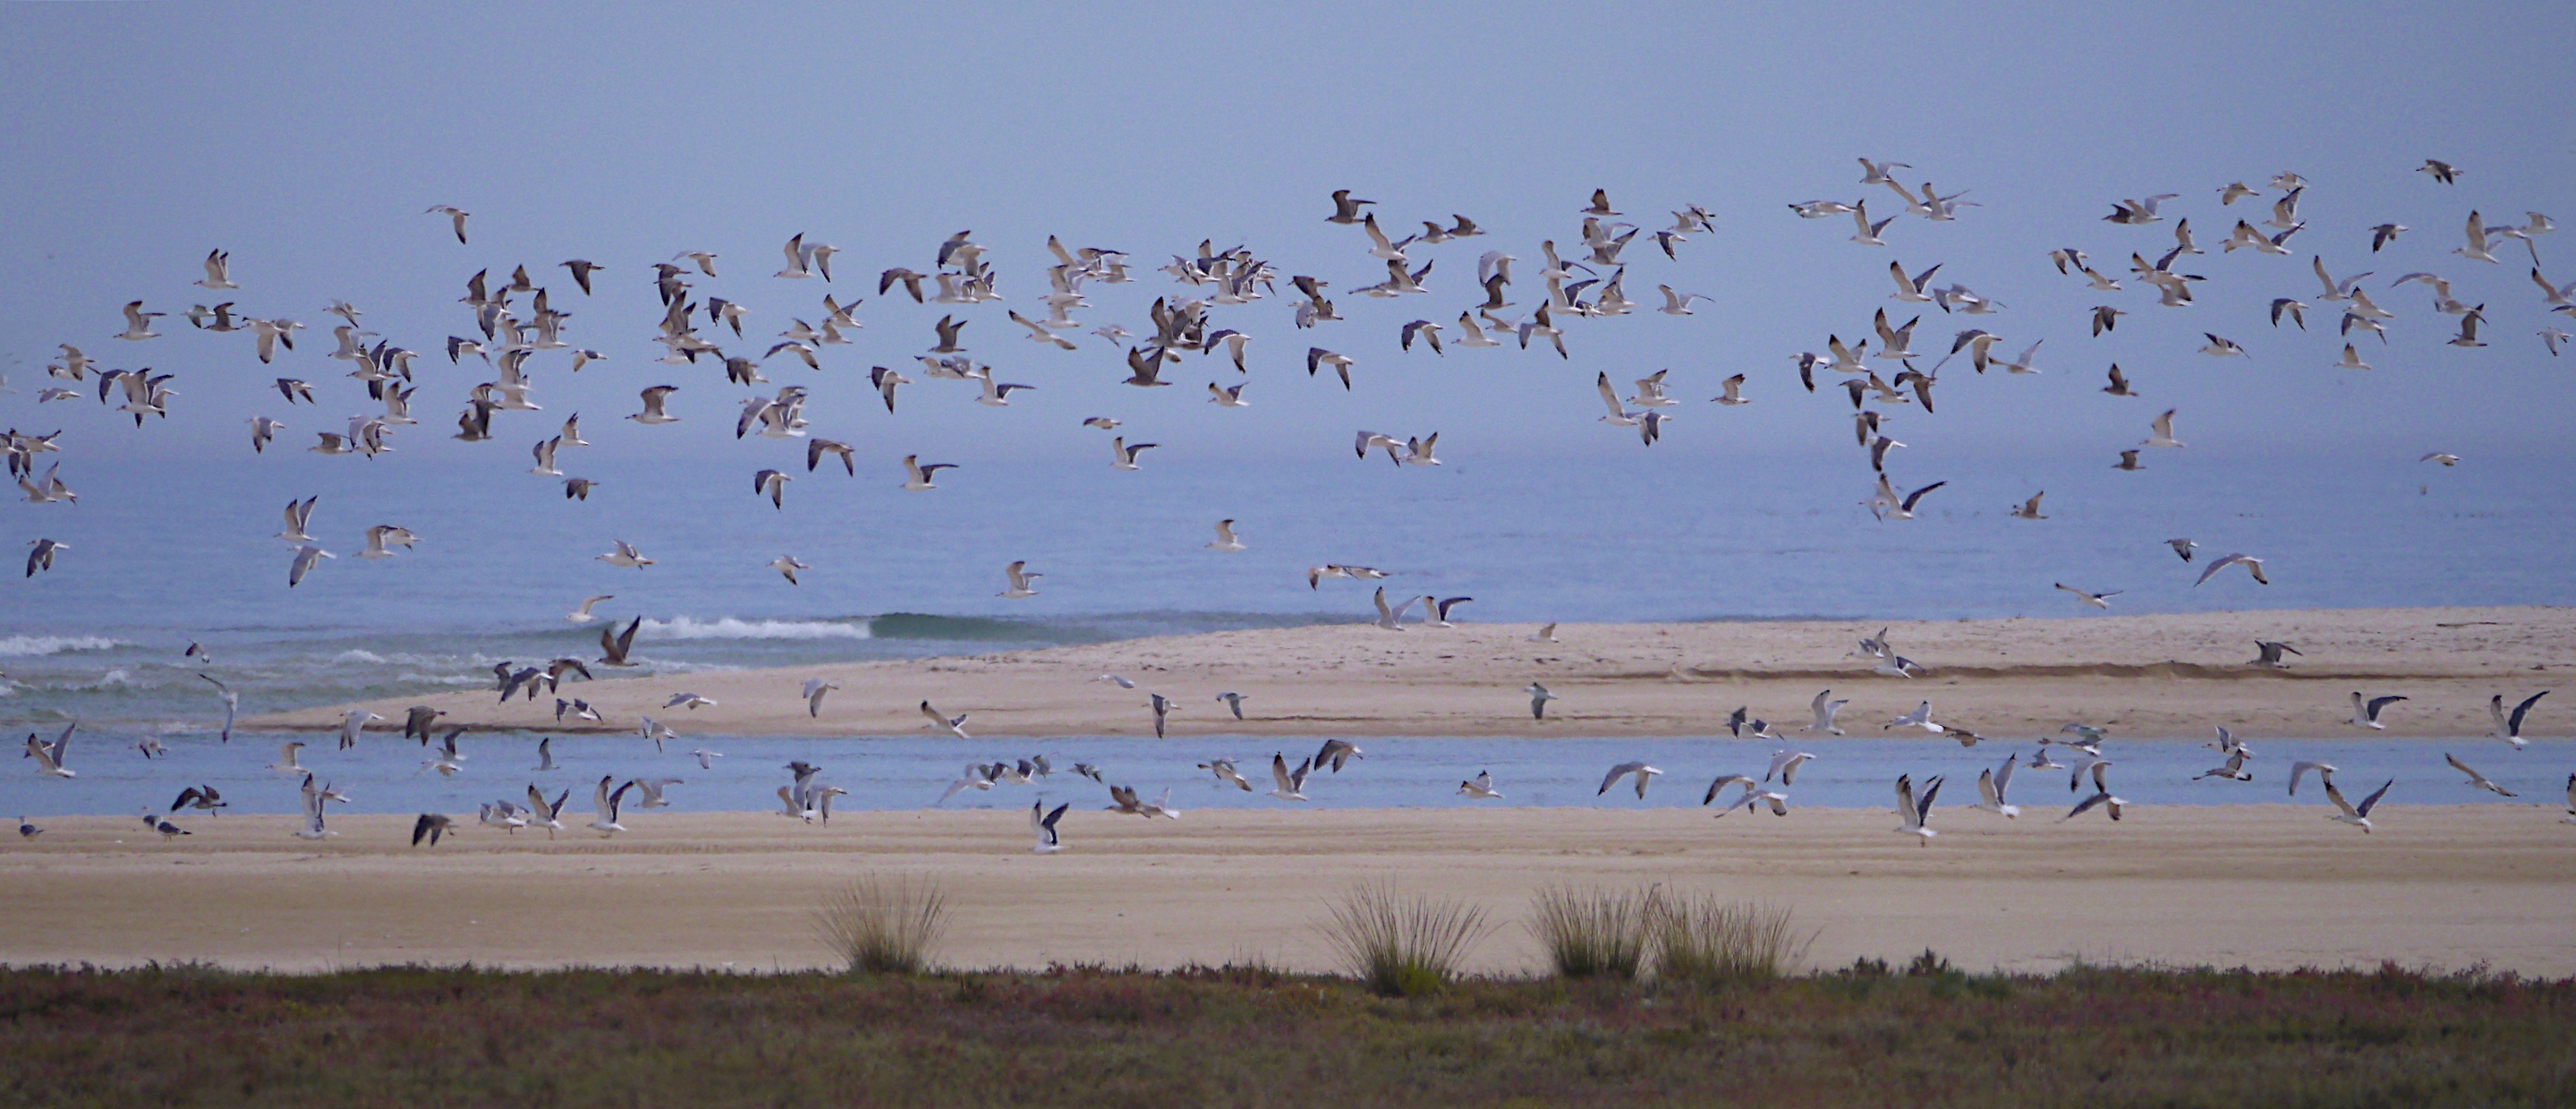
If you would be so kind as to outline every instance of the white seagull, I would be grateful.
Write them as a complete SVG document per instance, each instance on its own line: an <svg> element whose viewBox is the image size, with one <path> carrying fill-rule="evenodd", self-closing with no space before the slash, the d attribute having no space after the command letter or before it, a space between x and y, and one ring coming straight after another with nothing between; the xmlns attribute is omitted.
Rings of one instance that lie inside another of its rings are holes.
<svg viewBox="0 0 2576 1109"><path fill-rule="evenodd" d="M1915 795L1910 777L1901 775L1895 786L1901 825L1893 831L1915 835L1924 844L1939 833L1927 826L1929 812L1944 780L1938 776L1929 779L1919 800Z"/></svg>
<svg viewBox="0 0 2576 1109"><path fill-rule="evenodd" d="M1802 732L1824 732L1838 736L1846 734L1834 722L1839 712L1850 703L1848 699L1829 700L1831 692L1829 688L1822 691L1811 700L1811 710L1813 717L1811 723L1799 729Z"/></svg>
<svg viewBox="0 0 2576 1109"><path fill-rule="evenodd" d="M1631 761L1618 764L1610 769L1596 792L1596 796L1604 795L1610 787L1626 776L1635 775L1635 791L1638 798L1643 799L1652 776L1660 775L1662 771L1641 761Z"/></svg>

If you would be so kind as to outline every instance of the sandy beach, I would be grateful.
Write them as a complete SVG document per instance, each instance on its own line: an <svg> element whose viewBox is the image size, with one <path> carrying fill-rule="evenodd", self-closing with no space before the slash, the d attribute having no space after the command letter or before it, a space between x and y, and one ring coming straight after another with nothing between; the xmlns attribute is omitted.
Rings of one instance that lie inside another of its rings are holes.
<svg viewBox="0 0 2576 1109"><path fill-rule="evenodd" d="M1092 810L1066 814L1064 855L1033 857L1019 812L857 812L813 827L766 814L628 814L631 833L609 840L468 828L438 847L407 848L408 817L340 817L340 838L318 846L290 838L284 817L193 820L195 835L166 844L131 818L64 818L0 855L9 927L0 930L0 962L124 965L159 959L300 970L414 961L528 967L580 964L797 968L827 963L809 918L821 895L861 873L934 875L955 901L955 924L938 960L965 968L1085 962L1156 967L1253 959L1313 970L1329 963L1312 925L1355 879L1380 878L1485 905L1500 926L1473 960L1485 972L1534 972L1540 963L1519 923L1529 892L1548 883L1666 884L1787 905L1817 934L1810 962L1826 966L1935 948L1964 967L2046 971L2076 960L2295 967L2399 964L2576 974L2567 921L2576 918L2576 834L2550 805L2389 806L2371 835L2327 821L2318 806L2135 807L2119 825L1939 810L1931 845L1893 834L1887 811L1801 809L1785 819L1676 810L1197 812L1154 823Z"/></svg>
<svg viewBox="0 0 2576 1109"><path fill-rule="evenodd" d="M2519 607L2244 612L2197 615L1894 623L1748 622L1558 626L1555 643L1531 642L1534 625L1465 625L1391 632L1365 624L1232 632L916 661L625 678L598 666L600 680L563 687L600 709L608 723L569 729L555 719L552 696L497 706L490 691L383 700L360 705L398 723L413 703L445 709L444 726L630 732L641 714L683 719L692 734L785 735L907 734L926 727L916 705L926 697L948 714L968 713L974 736L1150 735L1147 691L1173 698L1173 735L1683 736L1711 734L1737 705L1794 728L1819 688L1853 700L1844 721L1868 728L1932 698L1942 718L1993 736L2054 731L2066 721L2088 721L2129 737L2205 738L2215 723L2247 735L2316 736L2347 733L2351 692L2407 695L2384 719L2389 736L2483 736L2491 695L2528 696L2576 661L2576 609ZM1899 653L1929 668L1917 679L1873 676L1870 661L1850 656L1858 639L1884 627ZM336 729L346 705L248 718L245 728ZM2536 735L2576 731L2576 692L2542 701L2526 726ZM2284 669L2252 665L2256 638L2289 642L2299 651ZM1535 679L1559 695L1544 722L1531 720L1522 688ZM812 718L798 689L811 676L841 685ZM685 689L718 701L714 708L664 711L669 694ZM1245 694L1240 722L1213 699L1225 690ZM1133 692L1093 679L1113 672L1140 683Z"/></svg>

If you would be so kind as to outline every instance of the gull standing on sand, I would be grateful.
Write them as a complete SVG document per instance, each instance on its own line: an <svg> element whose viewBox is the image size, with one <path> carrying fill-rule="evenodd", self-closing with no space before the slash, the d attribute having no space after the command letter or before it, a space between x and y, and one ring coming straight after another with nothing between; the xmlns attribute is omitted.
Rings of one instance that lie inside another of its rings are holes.
<svg viewBox="0 0 2576 1109"><path fill-rule="evenodd" d="M1901 823L1894 831L1917 836L1921 844L1928 846L1928 841L1939 833L1927 826L1929 812L1944 780L1940 775L1929 779L1919 801L1916 796L1909 776L1901 775L1894 786Z"/></svg>
<svg viewBox="0 0 2576 1109"><path fill-rule="evenodd" d="M1634 775L1636 796L1641 800L1645 797L1648 784L1653 776L1660 775L1662 771L1641 761L1632 761L1619 764L1610 769L1596 792L1596 796L1604 795L1610 787L1626 776Z"/></svg>
<svg viewBox="0 0 2576 1109"><path fill-rule="evenodd" d="M1494 788L1492 777L1489 771L1480 771L1479 775L1472 779L1461 782L1458 793L1473 799L1501 799L1504 795Z"/></svg>
<svg viewBox="0 0 2576 1109"><path fill-rule="evenodd" d="M2518 797L2517 794L2496 784L2479 772L2460 761L2457 757L2446 752L2445 759L2450 766L2466 775L2468 780L2465 784L2473 788L2486 790L2506 798Z"/></svg>
<svg viewBox="0 0 2576 1109"><path fill-rule="evenodd" d="M1541 683L1534 681L1522 691L1530 695L1530 709L1534 719L1543 720L1546 702L1560 698L1551 692Z"/></svg>
<svg viewBox="0 0 2576 1109"><path fill-rule="evenodd" d="M2525 699L2507 715L2502 694L2491 696L2490 711L2493 726L2490 733L2491 737L2507 741L2519 750L2527 745L2521 734L2524 721L2531 708L2551 691L2544 690Z"/></svg>
<svg viewBox="0 0 2576 1109"><path fill-rule="evenodd" d="M2354 714L2345 722L2354 726L2383 731L2385 726L2379 722L2382 712L2389 704L2410 699L2403 695L2385 695L2368 699L2359 690L2350 694Z"/></svg>

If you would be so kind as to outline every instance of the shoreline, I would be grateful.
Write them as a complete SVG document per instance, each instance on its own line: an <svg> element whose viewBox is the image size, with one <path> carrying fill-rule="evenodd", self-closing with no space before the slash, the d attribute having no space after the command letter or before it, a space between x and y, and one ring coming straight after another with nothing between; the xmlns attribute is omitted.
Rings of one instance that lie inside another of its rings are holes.
<svg viewBox="0 0 2576 1109"><path fill-rule="evenodd" d="M1260 959L1289 969L1326 970L1331 956L1313 926L1355 881L1382 880L1483 906L1501 926L1469 959L1477 973L1530 973L1540 962L1522 927L1530 895L1547 885L1671 887L1787 906L1817 935L1811 967L1938 950L1965 969L2054 970L2076 961L2234 966L2471 966L2563 977L2576 969L2563 924L2576 910L2576 881L2563 863L2576 831L2527 805L2389 805L2372 835L2331 822L2314 806L2134 807L2122 823L2006 820L1959 806L1937 809L1931 844L1895 834L1888 810L1810 810L1713 820L1698 810L1494 810L1188 811L1180 821L1144 821L1090 809L1066 813L1064 854L1033 856L1021 811L859 812L817 826L756 814L638 813L613 841L578 828L553 840L466 825L439 846L408 847L410 816L339 816L337 838L315 845L289 837L290 818L248 815L190 822L196 835L165 844L130 818L68 818L0 856L16 927L0 935L0 963L124 965L179 960L296 971L401 963L471 963L487 967L640 966L798 969L828 965L810 918L823 896L861 874L933 876L956 905L942 966L1040 968L1052 962L1167 967Z"/></svg>
<svg viewBox="0 0 2576 1109"><path fill-rule="evenodd" d="M1894 622L1742 621L1684 624L1560 625L1553 643L1530 641L1535 625L1410 626L1399 634L1364 623L1234 631L978 655L624 678L605 668L537 700L495 705L493 691L437 693L244 717L241 730L335 731L349 708L373 710L396 729L411 704L445 711L439 726L566 734L635 732L639 718L654 715L699 735L904 735L928 729L917 704L926 698L978 738L1152 735L1148 692L1171 697L1171 735L1324 736L1702 736L1718 731L1738 704L1790 731L1808 722L1808 700L1825 687L1852 701L1840 723L1857 735L1929 698L1936 717L1990 735L2054 731L2068 720L2100 724L2127 738L2200 738L2218 723L2247 735L2349 735L2350 692L2408 696L2384 717L2384 737L2450 738L2486 734L2489 696L2528 697L2576 662L2576 608L2511 607L2254 611L2207 614ZM1914 679L1876 676L1853 644L1884 626L1899 653L1928 668ZM2576 691L2538 704L2525 727L2534 736L2576 731ZM607 720L568 727L553 716L553 695L587 699ZM2256 639L2286 640L2299 651L2284 669L2251 664ZM1530 719L1524 686L1538 680L1558 696L1544 721ZM840 685L810 717L799 687L812 676ZM661 707L680 690L715 699L716 706L694 710ZM1215 695L1242 692L1244 720L1235 721ZM1104 673L1130 678L1134 691L1097 680Z"/></svg>

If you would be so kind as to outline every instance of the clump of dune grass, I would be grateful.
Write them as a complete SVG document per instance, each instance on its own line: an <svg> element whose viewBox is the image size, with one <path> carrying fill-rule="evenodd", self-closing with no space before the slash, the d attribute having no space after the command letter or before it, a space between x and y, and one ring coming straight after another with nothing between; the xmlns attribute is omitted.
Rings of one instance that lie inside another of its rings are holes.
<svg viewBox="0 0 2576 1109"><path fill-rule="evenodd" d="M1436 992L1456 977L1466 952L1489 932L1482 909L1460 901L1406 893L1389 881L1357 884L1330 911L1330 919L1318 927L1347 970L1374 991L1385 996L1417 996Z"/></svg>
<svg viewBox="0 0 2576 1109"><path fill-rule="evenodd" d="M1798 932L1790 909L1753 902L1732 901L1711 895L1670 895L1659 900L1652 935L1657 976L1662 980L1713 983L1771 980L1792 972L1803 959L1817 932Z"/></svg>
<svg viewBox="0 0 2576 1109"><path fill-rule="evenodd" d="M926 968L929 953L946 930L949 903L936 881L925 876L890 879L869 875L831 894L815 913L815 927L826 945L845 960L851 972L874 974L918 974Z"/></svg>
<svg viewBox="0 0 2576 1109"><path fill-rule="evenodd" d="M1533 898L1530 919L1524 923L1547 957L1556 974L1571 978L1609 976L1636 979L1652 936L1664 914L1664 897L1659 887L1619 892L1563 886L1543 887Z"/></svg>

